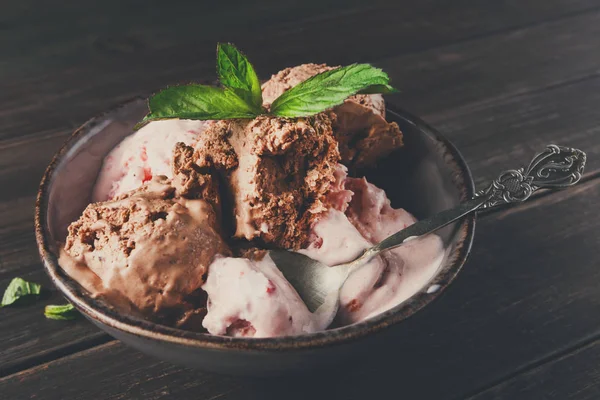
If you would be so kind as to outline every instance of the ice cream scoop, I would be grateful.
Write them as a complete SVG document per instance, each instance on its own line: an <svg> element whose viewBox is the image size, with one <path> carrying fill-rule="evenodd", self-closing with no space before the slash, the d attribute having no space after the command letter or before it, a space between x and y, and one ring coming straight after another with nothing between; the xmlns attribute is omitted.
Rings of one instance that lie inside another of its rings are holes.
<svg viewBox="0 0 600 400"><path fill-rule="evenodd" d="M117 309L157 321L167 322L180 327L198 326L205 310L202 289L209 266L217 255L230 255L229 248L221 238L217 215L210 203L202 199L186 199L176 196L177 189L165 176L157 176L140 188L109 201L89 204L79 219L71 224L65 245L61 250L60 259L61 266L94 296L106 298Z"/></svg>
<svg viewBox="0 0 600 400"><path fill-rule="evenodd" d="M307 306L309 310L320 315L322 319L331 322L335 316L339 307L339 291L350 275L366 263L382 252L395 248L412 239L429 234L473 212L502 205L520 203L526 200L538 189L560 189L568 187L576 183L581 179L586 159L585 153L580 150L550 144L545 151L535 156L528 167L503 172L484 190L477 192L473 198L462 203L452 209L446 210L419 221L385 239L379 243L365 250L355 259L346 263L330 267L303 254L284 250L270 250L270 256L285 277L294 287Z"/></svg>

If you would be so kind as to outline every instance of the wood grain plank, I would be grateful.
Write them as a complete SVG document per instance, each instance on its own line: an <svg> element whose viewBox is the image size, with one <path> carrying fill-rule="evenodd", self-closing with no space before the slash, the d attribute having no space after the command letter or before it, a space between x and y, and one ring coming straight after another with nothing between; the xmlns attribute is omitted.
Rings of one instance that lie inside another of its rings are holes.
<svg viewBox="0 0 600 400"><path fill-rule="evenodd" d="M540 399L583 400L597 400L600 396L600 341L595 341L585 346L526 372L469 398L469 400L499 400L503 399L520 400Z"/></svg>
<svg viewBox="0 0 600 400"><path fill-rule="evenodd" d="M20 212L29 211L29 220L33 220L33 207L38 187L43 174L55 153L62 145L73 130L65 129L58 131L53 135L28 137L29 140L18 139L8 143L4 142L0 144L0 184L6 184L10 190L0 190L0 199L0 211L5 214L7 219L2 219L4 227L4 220L9 224L21 216ZM30 202L26 210L20 211L14 214L15 210L10 208L10 202L17 202L19 198L29 198Z"/></svg>
<svg viewBox="0 0 600 400"><path fill-rule="evenodd" d="M161 50L178 43L189 52L201 50L199 43L209 44L208 50L213 50L215 40L231 40L254 48L278 49L275 58L300 45L304 52L319 56L335 53L343 57L347 54L346 62L356 61L356 53L368 59L441 45L588 11L599 6L592 0L550 0L543 2L524 2L516 0L503 0L489 3L458 0L450 2L435 0L405 3L376 0L367 3L357 0L314 0L298 2L282 2L271 0L255 3L239 1L226 2L172 4L168 7L150 6L142 0L112 1L85 5L73 0L48 4L27 0L5 6L0 17L0 29L7 34L0 36L0 48L4 49L0 70L3 76L33 76L81 64L102 62L107 57L135 53L137 57L149 55L148 50ZM354 54L335 50L352 42Z"/></svg>
<svg viewBox="0 0 600 400"><path fill-rule="evenodd" d="M530 160L533 155L551 143L580 148L588 154L585 175L597 174L600 169L600 115L596 112L600 99L600 76L568 84L556 86L550 89L463 107L452 113L443 113L428 119L435 127L452 139L470 165L477 185L482 186L504 169L519 167Z"/></svg>
<svg viewBox="0 0 600 400"><path fill-rule="evenodd" d="M175 366L149 358L116 342L45 364L0 380L0 391L16 398L25 398L42 393L50 399L67 392L71 399L105 398L169 398L190 399L219 397L224 399L271 398L304 399L313 397L358 399L369 398L387 398L394 393L400 393L407 398L432 399L461 397L475 388L503 376L508 376L522 365L528 365L578 338L600 335L596 319L580 317L594 314L600 305L600 275L594 255L600 243L600 220L595 217L600 200L600 179L593 179L571 190L556 193L536 199L534 204L489 215L480 221L475 246L469 263L453 284L440 299L403 323L401 330L385 332L387 346L374 347L370 358L363 360L360 365L342 366L336 371L311 379L309 385L306 378L280 378L272 380L253 380L218 376ZM63 379L73 371L85 370L77 386ZM549 215L553 216L551 227L544 223Z"/></svg>
<svg viewBox="0 0 600 400"><path fill-rule="evenodd" d="M28 266L18 273L22 278L42 285L44 294L41 300L29 305L18 305L2 308L2 314L0 326L0 340L2 344L0 351L0 376L12 373L19 369L30 367L65 355L71 352L99 344L111 340L109 336L101 332L82 317L72 321L58 321L46 319L44 315L44 307L49 304L65 304L66 300L62 296L54 287L48 277L40 267L38 262L33 269ZM15 275L0 279L0 288L4 289Z"/></svg>
<svg viewBox="0 0 600 400"><path fill-rule="evenodd" d="M452 116L461 109L478 103L495 102L502 99L595 76L599 73L600 57L595 50L596 46L594 38L600 35L600 12L591 12L584 15L558 20L497 35L407 55L378 61L377 65L391 72L392 81L403 91L399 95L390 97L392 102L427 118L432 117Z"/></svg>
<svg viewBox="0 0 600 400"><path fill-rule="evenodd" d="M493 101L499 97L504 97L595 74L600 64L600 56L593 50L598 32L600 13L591 13L518 31L511 35L501 35L407 56L396 56L377 63L387 69L403 91L401 95L389 98L391 102L428 117L473 102ZM182 59L175 54L167 53L150 63L147 59L137 57L127 63L125 68L118 58L108 65L83 65L29 81L17 80L4 82L0 98L0 120L3 128L0 132L1 140L32 135L41 130L45 131L72 128L91 116L129 97L175 82L214 76L211 48L205 52L194 52L192 58ZM256 60L270 65L264 71L275 71L271 54L257 48ZM302 61L315 60L304 49L289 47L297 52L286 59L303 57ZM337 53L330 52L331 57L319 59L331 62ZM555 63L556 54L566 54ZM577 63L567 64L570 59L578 59ZM182 49L178 48L173 51L179 54ZM501 49L502 53L488 50Z"/></svg>
<svg viewBox="0 0 600 400"><path fill-rule="evenodd" d="M381 28L389 31L355 29L367 15L358 11L350 16L315 18L308 27L306 21L290 23L289 31L281 32L279 25L256 28L257 38L244 37L247 42L243 47L265 77L285 66L308 61L320 61L334 64L361 61L375 61L386 55L391 59L381 63L391 74L404 93L397 101L418 113L427 114L463 104L460 95L471 101L504 93L534 88L536 82L546 85L597 68L598 60L597 52L589 51L598 25L597 16L584 14L519 30L518 37L508 41L503 34L494 35L491 43L484 38L448 49L436 48L404 57L402 48L390 50L390 46L411 46L414 51L424 49L417 45L431 33L444 40L459 26L482 23L471 33L477 37L490 25L505 29L515 26L508 17L509 11L516 15L542 19L560 16L559 11L569 14L570 2L546 9L546 5L538 4L539 10L522 2L505 2L495 10L484 5L470 9L473 19L453 14L453 6L427 3L418 7L411 19L410 8L402 11L411 23L382 23ZM0 120L1 124L0 139L26 135L39 130L56 129L78 123L124 99L174 83L214 77L214 44L218 37L208 36L190 52L190 45L175 43L155 48L149 45L135 52L105 52L101 49L77 50L78 58L65 68L38 73L31 73L21 79L5 79L0 84ZM540 51L517 62L521 66L517 74L509 74L498 60L499 55L489 64L481 64L482 60L472 59L480 52L498 47L519 55L531 51L527 44L531 35L537 39L531 49L549 48L544 54ZM562 64L553 69L547 58L563 53L579 60L572 72ZM384 7L364 11L396 18L396 13ZM33 65L45 65L48 60L40 59L27 63ZM377 39L374 35L398 38L393 41ZM570 40L554 40L554 36L569 36ZM353 43L353 52L346 51L347 43ZM449 20L444 24L436 22L435 17ZM565 32L565 35L548 35L549 32ZM486 88L470 94L467 89ZM470 55L460 54L462 45ZM442 82L455 88L449 92ZM501 81L489 72L502 76ZM95 57L88 56L89 52L99 54ZM541 57L540 64L534 61Z"/></svg>

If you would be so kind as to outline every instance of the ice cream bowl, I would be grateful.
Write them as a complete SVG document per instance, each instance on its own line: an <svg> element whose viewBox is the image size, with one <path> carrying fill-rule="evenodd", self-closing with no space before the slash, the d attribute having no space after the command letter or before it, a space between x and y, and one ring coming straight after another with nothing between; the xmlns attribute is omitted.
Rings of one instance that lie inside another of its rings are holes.
<svg viewBox="0 0 600 400"><path fill-rule="evenodd" d="M64 240L68 224L77 219L90 200L92 188L104 157L115 145L132 132L133 127L147 112L145 99L136 98L89 121L76 130L54 157L41 182L36 206L35 225L38 247L44 266L52 281L64 295L87 319L112 336L145 353L174 363L219 373L254 376L283 375L337 364L369 352L371 356L377 356L373 344L393 340L393 333L403 328L402 321L414 314L441 294L454 279L467 259L474 235L475 217L471 216L440 231L445 248L444 261L429 282L401 304L379 315L355 324L310 334L270 338L234 338L176 329L117 311L101 299L94 298L63 271L58 262L58 243ZM388 109L388 120L397 122L404 133L405 147L380 161L377 168L358 172L386 191L394 207L403 207L419 218L447 209L472 196L474 192L471 174L459 151L439 133L415 117L401 110Z"/></svg>

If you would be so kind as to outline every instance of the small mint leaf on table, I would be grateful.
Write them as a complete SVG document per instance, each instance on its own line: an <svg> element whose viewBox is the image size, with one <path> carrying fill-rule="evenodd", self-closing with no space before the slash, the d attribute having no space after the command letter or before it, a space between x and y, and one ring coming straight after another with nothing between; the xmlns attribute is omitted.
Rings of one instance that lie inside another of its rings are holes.
<svg viewBox="0 0 600 400"><path fill-rule="evenodd" d="M389 77L385 72L368 64L354 64L334 69L315 75L285 92L272 103L270 113L276 116L292 118L310 116L342 104L347 98L358 93L388 93L396 91L389 84Z"/></svg>
<svg viewBox="0 0 600 400"><path fill-rule="evenodd" d="M71 320L75 319L79 315L77 311L72 304L67 304L65 305L49 305L45 307L44 314L48 319L59 320Z"/></svg>
<svg viewBox="0 0 600 400"><path fill-rule="evenodd" d="M150 113L143 119L142 123L154 120L170 119L217 120L249 118L254 118L261 113L261 109L249 104L230 89L225 89L203 85L192 84L186 85L169 87L154 95L149 100Z"/></svg>
<svg viewBox="0 0 600 400"><path fill-rule="evenodd" d="M217 72L221 84L234 92L241 98L254 107L260 112L262 105L262 92L260 82L254 68L245 55L238 50L234 45L227 43L218 43L217 48Z"/></svg>
<svg viewBox="0 0 600 400"><path fill-rule="evenodd" d="M28 298L34 298L39 296L41 292L41 285L34 283L28 282L18 277L12 280L7 288L4 293L1 304L2 307L14 304L16 302Z"/></svg>

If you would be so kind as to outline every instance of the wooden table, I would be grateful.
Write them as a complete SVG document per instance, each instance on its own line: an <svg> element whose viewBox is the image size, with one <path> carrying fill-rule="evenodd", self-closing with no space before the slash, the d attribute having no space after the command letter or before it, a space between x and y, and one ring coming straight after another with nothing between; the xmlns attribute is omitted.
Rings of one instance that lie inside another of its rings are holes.
<svg viewBox="0 0 600 400"><path fill-rule="evenodd" d="M82 319L72 322L47 321L42 314L43 305L63 301L58 293L34 306L0 309L0 399L309 399L322 397L360 399L600 399L600 263L597 253L600 243L600 5L596 0L396 1L267 0L256 6L250 1L191 3L105 0L101 2L22 0L5 4L0 15L0 286L1 291L15 275L52 287L39 261L33 233L33 209L37 185L52 155L75 128L89 118L122 100L172 83L215 78L214 53L216 41L232 41L245 51L265 78L283 67L311 61L339 64L371 62L385 69L402 92L388 101L419 115L450 138L464 155L479 185L503 169L519 166L550 142L576 147L588 152L588 166L581 184L569 191L547 193L520 207L486 214L478 223L473 252L462 273L441 298L403 323L404 329L386 355L309 382L302 378L258 380L218 376L163 363L124 346Z"/></svg>

